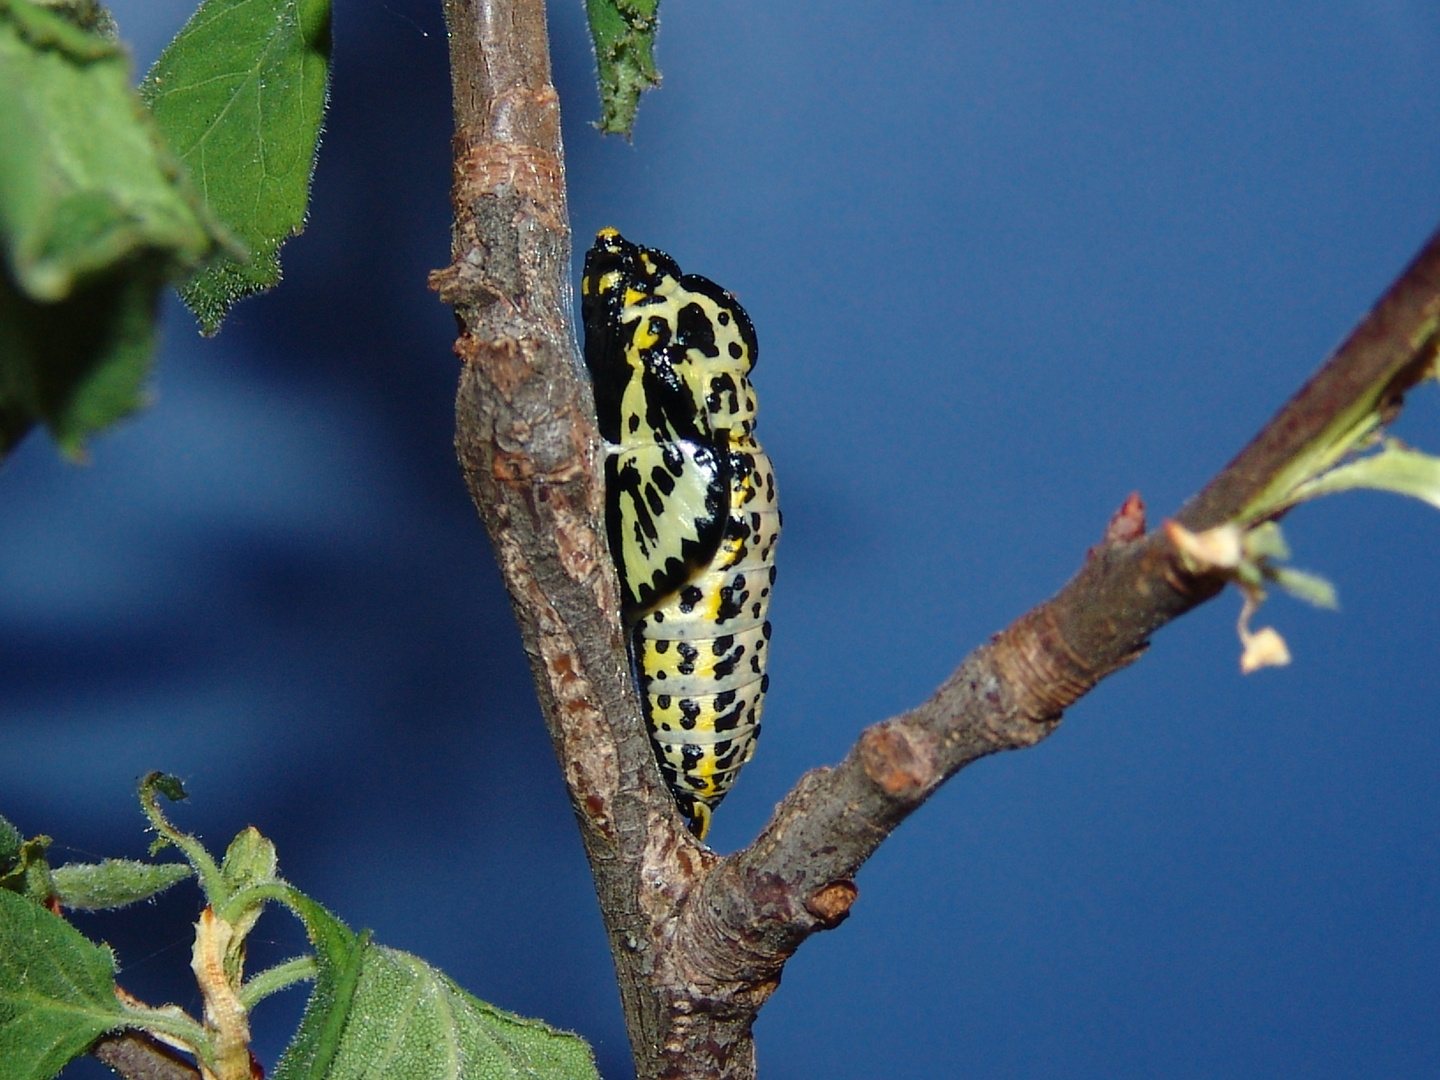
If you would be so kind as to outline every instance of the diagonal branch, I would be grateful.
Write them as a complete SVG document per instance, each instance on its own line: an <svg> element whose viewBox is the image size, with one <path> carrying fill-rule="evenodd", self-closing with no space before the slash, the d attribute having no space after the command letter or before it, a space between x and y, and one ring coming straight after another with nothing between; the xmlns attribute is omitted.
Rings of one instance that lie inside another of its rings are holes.
<svg viewBox="0 0 1440 1080"><path fill-rule="evenodd" d="M1144 536L1143 511L1133 495L1075 577L1058 593L969 655L925 704L866 729L840 766L812 771L787 795L758 839L711 875L682 921L688 948L707 951L718 982L776 979L784 961L806 937L842 919L856 895L851 877L893 829L961 768L991 753L1035 745L1057 728L1062 711L1110 673L1138 658L1154 631L1218 593L1224 581L1192 575L1182 566L1162 529ZM1434 369L1440 304L1440 237L1438 232L1344 344L1240 454L1180 511L1179 521L1196 531L1234 519L1328 428L1362 401L1391 416L1400 409L1405 392Z"/></svg>
<svg viewBox="0 0 1440 1080"><path fill-rule="evenodd" d="M543 0L446 0L456 118L452 264L431 279L461 325L455 348L463 363L457 400L457 452L510 593L542 708L581 828L611 945L637 1069L640 1077L752 1077L756 1068L751 1026L791 954L809 935L842 922L855 898L854 873L897 825L964 765L991 753L1034 745L1056 729L1064 709L1113 671L1137 658L1156 629L1220 592L1224 581L1186 572L1162 531L1146 534L1143 507L1132 496L1066 587L968 656L926 704L867 729L841 765L804 776L751 847L724 859L698 844L683 826L659 775L641 718L619 623L617 583L604 540L600 456L590 391L575 348L569 282L570 251L558 106L550 80ZM1196 530L1236 517L1317 438L1360 406L1396 410L1405 391L1433 364L1440 313L1440 238L1435 238L1338 352L1241 454L1180 512L1179 521Z"/></svg>

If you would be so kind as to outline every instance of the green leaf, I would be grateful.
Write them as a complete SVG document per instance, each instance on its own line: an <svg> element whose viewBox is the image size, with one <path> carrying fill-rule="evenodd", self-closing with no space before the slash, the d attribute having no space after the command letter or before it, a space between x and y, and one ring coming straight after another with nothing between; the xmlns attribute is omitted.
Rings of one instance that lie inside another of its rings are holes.
<svg viewBox="0 0 1440 1080"><path fill-rule="evenodd" d="M185 801L189 797L180 778L172 774L165 774L157 772L152 772L142 779L142 793L151 790L163 796L170 801L175 802Z"/></svg>
<svg viewBox="0 0 1440 1080"><path fill-rule="evenodd" d="M1323 577L1307 572L1272 565L1266 567L1265 576L1283 590L1292 596L1318 607L1332 610L1338 608L1338 598L1333 584Z"/></svg>
<svg viewBox="0 0 1440 1080"><path fill-rule="evenodd" d="M324 1080L339 1049L362 968L362 957L367 945L366 939L356 935L320 905L302 894L292 891L286 902L305 924L309 939L315 948L318 971L314 988L295 1036L276 1067L273 1080Z"/></svg>
<svg viewBox="0 0 1440 1080"><path fill-rule="evenodd" d="M1297 452L1271 479L1264 489L1250 500L1234 519L1243 525L1272 518L1308 496L1299 494L1318 478L1334 468L1349 455L1363 451L1376 440L1389 418L1383 414L1383 401L1430 375L1440 378L1440 315L1431 314L1412 332L1408 350L1401 353L1366 386L1351 389L1351 400L1319 434ZM1428 365L1418 371L1414 369L1417 358L1429 357Z"/></svg>
<svg viewBox="0 0 1440 1080"><path fill-rule="evenodd" d="M48 1080L106 1031L125 1025L126 1016L113 991L114 959L108 948L93 944L61 918L21 896L0 890L0 1080Z"/></svg>
<svg viewBox="0 0 1440 1080"><path fill-rule="evenodd" d="M8 873L19 859L24 841L23 834L4 817L0 815L0 875Z"/></svg>
<svg viewBox="0 0 1440 1080"><path fill-rule="evenodd" d="M150 863L121 859L108 859L96 864L68 864L52 870L54 893L63 907L76 910L99 910L122 907L151 897L190 877L194 873L189 865L181 863Z"/></svg>
<svg viewBox="0 0 1440 1080"><path fill-rule="evenodd" d="M601 105L601 118L597 125L603 132L629 135L633 128L640 93L661 82L653 57L654 40L658 25L658 0L587 0L586 9L597 59Z"/></svg>
<svg viewBox="0 0 1440 1080"><path fill-rule="evenodd" d="M11 855L0 861L0 890L21 894L37 904L47 904L53 895L52 873L45 853L53 840L49 836L41 835L28 840L22 839ZM10 849L10 837L7 833L4 840L4 847Z"/></svg>
<svg viewBox="0 0 1440 1080"><path fill-rule="evenodd" d="M249 260L219 259L184 286L181 294L208 334L216 331L234 302L279 283L279 246L302 229L325 106L331 41L329 0L205 0L147 75L140 89L160 128L205 195L208 205L249 248Z"/></svg>
<svg viewBox="0 0 1440 1080"><path fill-rule="evenodd" d="M26 0L0 0L0 227L0 454L37 421L46 422L63 451L75 456L87 436L137 408L153 344L155 307L164 282L188 273L214 250L221 236L176 168L129 83L129 61L116 44Z"/></svg>
<svg viewBox="0 0 1440 1080"><path fill-rule="evenodd" d="M1279 525L1274 522L1267 521L1247 531L1242 539L1242 549L1245 558L1251 560L1274 559L1289 560L1290 552Z"/></svg>
<svg viewBox="0 0 1440 1080"><path fill-rule="evenodd" d="M274 844L253 827L249 826L242 830L229 845L220 868L220 874L232 898L243 889L280 881L276 875L278 859ZM233 955L230 961L238 966L243 960L243 943L265 909L263 901L258 900L239 911L226 911L234 928Z"/></svg>
<svg viewBox="0 0 1440 1080"><path fill-rule="evenodd" d="M577 1036L504 1012L474 998L442 973L410 954L370 944L364 936L357 936L315 902L293 891L287 902L301 917L316 948L319 968L316 985L297 1034L275 1069L274 1080L344 1080L394 1077L409 1080L489 1080L513 1077L534 1080L600 1080L587 1044Z"/></svg>
<svg viewBox="0 0 1440 1080"><path fill-rule="evenodd" d="M63 17L72 24L83 30L93 32L113 43L118 42L118 29L112 14L97 0L36 0L37 4Z"/></svg>
<svg viewBox="0 0 1440 1080"><path fill-rule="evenodd" d="M581 1038L494 1008L471 996L446 976L410 954L373 945L364 951L361 975L341 1043L326 1075L327 1080L346 1080L377 1075L419 1080L460 1080L485 1077L599 1078L588 1047Z"/></svg>
<svg viewBox="0 0 1440 1080"><path fill-rule="evenodd" d="M1440 510L1440 458L1408 448L1394 440L1387 440L1381 451L1338 466L1297 487L1290 501L1293 504L1340 491L1362 489L1386 491L1417 498Z"/></svg>
<svg viewBox="0 0 1440 1080"><path fill-rule="evenodd" d="M222 875L233 892L248 886L276 880L276 873L278 862L275 845L251 825L241 831L228 847L220 868Z"/></svg>
<svg viewBox="0 0 1440 1080"><path fill-rule="evenodd" d="M144 405L142 389L154 350L159 295L167 277L162 269L142 261L79 288L66 301L39 303L21 294L8 272L0 267L0 456L12 449L37 421L46 423L60 449L71 458L80 458L85 439Z"/></svg>

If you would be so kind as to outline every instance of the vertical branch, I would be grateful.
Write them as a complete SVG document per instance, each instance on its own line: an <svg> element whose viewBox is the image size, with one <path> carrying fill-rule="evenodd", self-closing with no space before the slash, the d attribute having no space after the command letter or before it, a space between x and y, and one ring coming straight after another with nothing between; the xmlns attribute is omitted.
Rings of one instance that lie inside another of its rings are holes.
<svg viewBox="0 0 1440 1080"><path fill-rule="evenodd" d="M565 199L558 102L550 80L543 2L535 1L448 0L455 110L452 265L432 275L431 284L455 310L461 331L454 348L463 362L457 401L456 449L473 498L489 532L516 614L551 734L573 790L579 791L588 835L611 832L608 807L619 784L619 765L609 745L605 703L623 699L623 642L604 612L615 603L603 540L595 528L602 496L595 478L598 449L586 384L578 377L571 325L568 280L570 245Z"/></svg>
<svg viewBox="0 0 1440 1080"><path fill-rule="evenodd" d="M715 859L686 833L658 774L631 681L620 624L617 585L603 533L603 496L592 397L574 345L569 277L570 249L558 104L550 74L543 0L446 0L455 111L452 264L432 276L432 285L456 312L461 332L454 348L463 362L457 401L457 454L506 581L548 729L582 830L611 944L639 1075L657 1076L674 1011L666 1002L684 996L685 977L667 969L667 926L693 883Z"/></svg>

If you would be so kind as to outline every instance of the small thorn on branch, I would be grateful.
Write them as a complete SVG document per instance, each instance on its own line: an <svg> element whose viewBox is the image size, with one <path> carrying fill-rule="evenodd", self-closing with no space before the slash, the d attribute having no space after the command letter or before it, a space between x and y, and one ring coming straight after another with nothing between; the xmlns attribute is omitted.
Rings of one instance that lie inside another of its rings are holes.
<svg viewBox="0 0 1440 1080"><path fill-rule="evenodd" d="M1107 524L1102 543L1105 547L1135 541L1142 538L1147 530L1145 507L1142 499L1138 492L1132 492Z"/></svg>

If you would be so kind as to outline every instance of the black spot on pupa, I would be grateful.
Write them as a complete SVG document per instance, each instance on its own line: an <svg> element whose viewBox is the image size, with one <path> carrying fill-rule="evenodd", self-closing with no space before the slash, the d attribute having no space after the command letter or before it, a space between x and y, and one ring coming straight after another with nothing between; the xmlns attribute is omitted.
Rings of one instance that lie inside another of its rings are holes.
<svg viewBox="0 0 1440 1080"><path fill-rule="evenodd" d="M744 579L741 575L738 579L739 595L736 595L736 588L732 586L726 586L722 588L716 618L717 623L722 624L742 615L744 602L748 599L748 592L743 591Z"/></svg>
<svg viewBox="0 0 1440 1080"><path fill-rule="evenodd" d="M675 489L675 479L670 470L662 466L656 466L651 471L651 481L654 486L662 495L669 496Z"/></svg>
<svg viewBox="0 0 1440 1080"><path fill-rule="evenodd" d="M689 698L682 698L679 702L679 709L681 713L681 726L686 730L692 730L695 726L701 710L698 702Z"/></svg>

